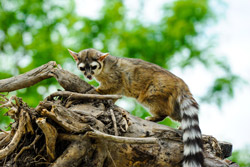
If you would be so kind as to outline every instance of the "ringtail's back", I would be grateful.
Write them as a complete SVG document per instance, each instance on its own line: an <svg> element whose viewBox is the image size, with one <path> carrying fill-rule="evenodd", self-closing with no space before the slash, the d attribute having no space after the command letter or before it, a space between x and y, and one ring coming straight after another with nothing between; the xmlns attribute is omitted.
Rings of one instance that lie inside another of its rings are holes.
<svg viewBox="0 0 250 167"><path fill-rule="evenodd" d="M188 87L183 80L159 66L139 59L125 58L121 58L109 55L108 53L103 53L94 49L86 49L76 53L69 50L70 53L76 61L78 67L87 78L91 80L94 76L100 84L96 90L101 94L117 94L135 98L140 103L149 109L152 116L147 118L147 120L157 122L162 120L168 116L174 120L181 122L181 128L183 132L184 152L183 167L203 167L204 165L202 137L200 127L199 129L198 110L199 108Z"/></svg>

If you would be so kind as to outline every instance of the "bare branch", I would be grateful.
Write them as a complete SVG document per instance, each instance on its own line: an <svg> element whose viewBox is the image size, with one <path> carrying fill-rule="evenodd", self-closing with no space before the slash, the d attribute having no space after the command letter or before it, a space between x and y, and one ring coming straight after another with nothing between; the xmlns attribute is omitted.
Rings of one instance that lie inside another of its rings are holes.
<svg viewBox="0 0 250 167"><path fill-rule="evenodd" d="M88 133L86 134L90 137L97 138L103 140L103 139L109 141L120 143L133 144L156 144L158 143L158 139L153 137L143 138L126 137L116 136L110 135L93 129L93 131L86 132Z"/></svg>
<svg viewBox="0 0 250 167"><path fill-rule="evenodd" d="M118 136L117 124L116 119L114 113L112 109L110 109L112 121L113 121L114 128L115 134L115 136Z"/></svg>
<svg viewBox="0 0 250 167"><path fill-rule="evenodd" d="M49 75L50 71L56 66L56 62L52 61L50 61L50 62L32 70L26 73L6 79L0 80L0 92L9 92L24 88L29 87L43 80L52 77L50 76Z"/></svg>
<svg viewBox="0 0 250 167"><path fill-rule="evenodd" d="M53 93L46 99L51 100L53 97L58 96L66 97L70 99L80 100L85 99L119 99L123 97L119 95L105 95L89 94L84 94L72 92L66 91L60 91Z"/></svg>
<svg viewBox="0 0 250 167"><path fill-rule="evenodd" d="M68 71L59 68L55 68L51 71L50 76L51 76L55 77L58 82L64 89L68 91L82 93L97 94L97 92L95 90L95 88L83 80L76 75L71 73Z"/></svg>

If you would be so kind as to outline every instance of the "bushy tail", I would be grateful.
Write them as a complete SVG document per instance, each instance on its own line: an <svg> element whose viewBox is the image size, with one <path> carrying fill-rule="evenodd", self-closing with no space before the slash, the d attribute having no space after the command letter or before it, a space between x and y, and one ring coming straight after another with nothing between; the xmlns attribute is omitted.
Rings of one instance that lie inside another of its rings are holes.
<svg viewBox="0 0 250 167"><path fill-rule="evenodd" d="M183 135L184 148L184 152L183 167L204 167L204 158L202 152L203 152L203 148L201 131L199 126L198 111L199 107L197 103L193 98L194 97L187 96L183 96L180 100L180 109L182 117L181 123L181 127L184 132Z"/></svg>

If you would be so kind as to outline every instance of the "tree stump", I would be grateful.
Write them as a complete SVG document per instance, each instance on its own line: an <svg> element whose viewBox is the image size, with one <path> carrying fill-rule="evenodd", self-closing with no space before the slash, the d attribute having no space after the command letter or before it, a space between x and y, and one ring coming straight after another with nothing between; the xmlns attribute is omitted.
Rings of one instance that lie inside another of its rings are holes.
<svg viewBox="0 0 250 167"><path fill-rule="evenodd" d="M182 163L183 152L182 131L162 125L144 120L140 118L133 116L128 112L114 104L115 100L121 98L121 96L115 95L99 95L93 87L75 75L61 68L54 62L50 62L46 64L28 72L11 78L0 80L0 92L8 92L31 86L43 80L51 77L55 77L59 83L65 90L56 92L52 94L39 103L36 108L31 108L19 97L13 96L8 98L4 95L0 95L0 107L8 109L7 115L11 117L14 121L11 125L11 130L0 132L0 166L9 167L15 166L26 167L40 166L61 167L81 167L79 166L101 167L180 167ZM203 135L205 163L206 167L219 167L238 166L225 158L231 155L232 149L232 144L225 142L218 142L213 136Z"/></svg>

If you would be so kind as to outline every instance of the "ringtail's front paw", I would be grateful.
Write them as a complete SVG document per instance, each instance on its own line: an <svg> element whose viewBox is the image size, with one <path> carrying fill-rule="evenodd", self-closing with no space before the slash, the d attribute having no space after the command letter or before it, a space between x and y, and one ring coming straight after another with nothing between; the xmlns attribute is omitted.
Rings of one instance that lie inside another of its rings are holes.
<svg viewBox="0 0 250 167"><path fill-rule="evenodd" d="M97 91L95 92L99 92L97 93L101 94L101 92L99 88L94 89Z"/></svg>

